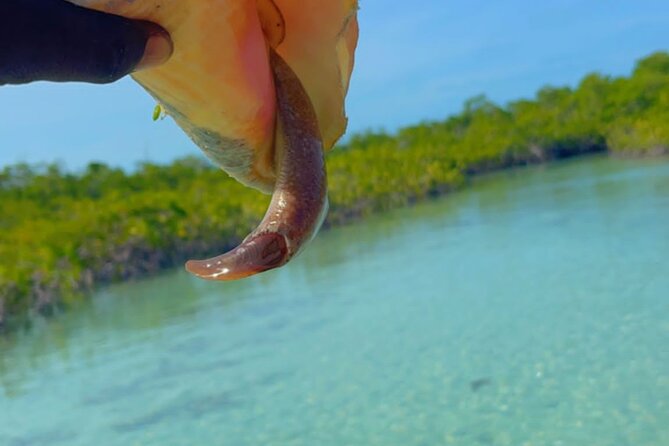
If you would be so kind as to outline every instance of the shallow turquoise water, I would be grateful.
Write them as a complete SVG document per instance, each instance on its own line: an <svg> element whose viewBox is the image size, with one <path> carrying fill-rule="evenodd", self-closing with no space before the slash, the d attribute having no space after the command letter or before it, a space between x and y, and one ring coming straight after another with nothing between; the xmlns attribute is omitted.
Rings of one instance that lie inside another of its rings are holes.
<svg viewBox="0 0 669 446"><path fill-rule="evenodd" d="M199 282L182 273L104 290L90 303L12 339L0 340L0 445L422 445L669 445L669 163L591 159L545 168L524 169L488 178L463 193L321 235L305 254L286 268L242 282L226 284Z"/></svg>

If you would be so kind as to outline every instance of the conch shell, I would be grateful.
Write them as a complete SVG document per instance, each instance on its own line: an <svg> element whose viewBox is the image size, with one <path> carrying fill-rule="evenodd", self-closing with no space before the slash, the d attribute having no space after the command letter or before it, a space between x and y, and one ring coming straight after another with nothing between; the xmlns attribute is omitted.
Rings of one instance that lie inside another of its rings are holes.
<svg viewBox="0 0 669 446"><path fill-rule="evenodd" d="M173 56L162 66L135 73L133 78L146 89L213 162L242 183L273 195L270 207L259 226L235 250L214 259L188 262L187 269L200 277L223 280L240 278L285 264L317 232L327 210L327 192L324 153L332 147L345 130L347 123L344 105L354 61L354 53L358 37L357 0L68 0L78 5L134 19L146 20L159 24L169 32L174 45Z"/></svg>

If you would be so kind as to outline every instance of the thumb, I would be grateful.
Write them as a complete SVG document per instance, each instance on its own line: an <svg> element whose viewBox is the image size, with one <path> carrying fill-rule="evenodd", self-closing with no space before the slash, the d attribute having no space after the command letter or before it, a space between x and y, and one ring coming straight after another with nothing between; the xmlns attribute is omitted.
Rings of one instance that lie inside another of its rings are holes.
<svg viewBox="0 0 669 446"><path fill-rule="evenodd" d="M107 83L112 82L136 70L158 65L168 59L172 52L172 43L166 31L153 23L131 20L83 8L62 0L0 0L0 84L20 84L38 80L59 81L79 81L95 83Z"/></svg>

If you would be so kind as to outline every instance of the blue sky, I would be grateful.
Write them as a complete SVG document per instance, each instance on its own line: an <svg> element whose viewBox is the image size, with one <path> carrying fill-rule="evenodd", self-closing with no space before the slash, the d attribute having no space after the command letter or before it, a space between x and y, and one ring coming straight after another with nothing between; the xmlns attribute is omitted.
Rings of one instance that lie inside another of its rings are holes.
<svg viewBox="0 0 669 446"><path fill-rule="evenodd" d="M665 0L528 0L484 1L418 0L411 2L395 0L360 0L361 37L355 71L348 100L349 132L383 128L389 130L424 120L440 119L459 110L464 100L481 92L500 103L531 95L543 85L574 85L584 74L594 71L615 75L628 74L636 59L657 50L669 50L669 3ZM94 160L130 168L140 161L167 162L177 157L197 153L198 149L168 120L152 123L153 101L130 79L108 86L39 83L28 86L0 88L0 166L16 162L60 161L69 169L77 169Z"/></svg>

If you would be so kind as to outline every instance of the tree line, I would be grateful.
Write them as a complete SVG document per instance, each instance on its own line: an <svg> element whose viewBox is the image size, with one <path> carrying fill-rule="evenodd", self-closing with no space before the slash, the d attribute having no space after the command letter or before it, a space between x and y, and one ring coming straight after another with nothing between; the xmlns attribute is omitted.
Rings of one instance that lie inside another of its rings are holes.
<svg viewBox="0 0 669 446"><path fill-rule="evenodd" d="M147 276L182 263L187 258L217 254L236 245L260 219L270 198L240 185L201 159L193 156L165 165L144 163L131 173L99 163L90 163L84 170L73 174L54 164L33 166L22 163L0 169L0 323L34 312L49 314L81 298L97 285ZM590 73L575 87L544 87L531 99L520 100L501 106L480 95L465 102L461 112L442 121L425 122L390 133L372 132L357 134L327 155L331 208L326 226L338 225L378 212L461 188L472 175L515 166L545 162L590 153L606 151L623 156L669 155L669 53L659 52L640 60L629 77L613 77Z"/></svg>

